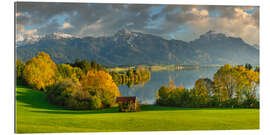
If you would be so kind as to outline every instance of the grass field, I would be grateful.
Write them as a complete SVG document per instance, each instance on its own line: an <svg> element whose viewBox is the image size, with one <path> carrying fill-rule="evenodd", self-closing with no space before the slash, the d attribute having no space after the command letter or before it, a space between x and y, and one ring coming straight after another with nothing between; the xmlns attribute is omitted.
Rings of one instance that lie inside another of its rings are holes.
<svg viewBox="0 0 270 135"><path fill-rule="evenodd" d="M113 132L118 131L161 131L192 130L211 130L242 129L259 129L259 109L187 109L172 107L163 107L148 105L142 106L140 112L132 113L121 113L117 112L117 108L113 108L95 111L79 111L65 110L59 107L52 105L47 101L46 96L43 92L33 90L19 86L17 86L16 93L16 133L31 133L54 132L102 132L109 131Z"/></svg>

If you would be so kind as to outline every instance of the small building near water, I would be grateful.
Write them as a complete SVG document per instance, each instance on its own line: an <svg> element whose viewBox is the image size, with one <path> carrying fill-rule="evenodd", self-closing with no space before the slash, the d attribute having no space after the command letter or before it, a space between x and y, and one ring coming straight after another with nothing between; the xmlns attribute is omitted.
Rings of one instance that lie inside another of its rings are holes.
<svg viewBox="0 0 270 135"><path fill-rule="evenodd" d="M120 96L122 97L117 97L116 100L117 104L118 102L119 107L119 111L122 112L135 112L139 111L139 104L136 96Z"/></svg>

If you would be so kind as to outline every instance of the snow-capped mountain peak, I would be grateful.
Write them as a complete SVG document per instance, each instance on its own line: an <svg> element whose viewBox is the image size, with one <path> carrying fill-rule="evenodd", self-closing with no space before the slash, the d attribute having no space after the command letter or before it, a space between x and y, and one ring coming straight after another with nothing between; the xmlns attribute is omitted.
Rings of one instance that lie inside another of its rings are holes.
<svg viewBox="0 0 270 135"><path fill-rule="evenodd" d="M60 39L63 38L72 38L73 36L69 34L63 33L56 32L49 34L45 35L45 38Z"/></svg>
<svg viewBox="0 0 270 135"><path fill-rule="evenodd" d="M30 44L33 44L41 40L42 39L53 39L57 40L65 38L71 38L76 36L74 36L69 34L57 32L52 33L43 35L36 35L38 34L32 35L21 35L18 37L16 37L16 47L22 46Z"/></svg>

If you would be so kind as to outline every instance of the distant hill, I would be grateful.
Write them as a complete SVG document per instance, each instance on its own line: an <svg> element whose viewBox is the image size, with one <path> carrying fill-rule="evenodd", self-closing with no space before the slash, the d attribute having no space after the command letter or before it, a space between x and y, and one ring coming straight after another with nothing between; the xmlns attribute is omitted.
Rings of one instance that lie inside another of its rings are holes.
<svg viewBox="0 0 270 135"><path fill-rule="evenodd" d="M160 37L149 34L134 32L123 29L112 36L106 37L88 37L80 38L71 36L66 34L60 35L55 33L41 37L32 41L26 41L17 43L17 58L25 61L32 57L37 55L38 52L43 51L49 54L56 63L60 63L73 62L77 58L89 60L94 60L101 64L109 66L130 65L137 65L139 64L152 65L183 64L243 64L248 63L255 64L259 64L259 50L252 46L246 43L240 38L228 37L221 33L217 33L210 31L200 36L200 38L190 42L186 42L179 40L167 40Z"/></svg>

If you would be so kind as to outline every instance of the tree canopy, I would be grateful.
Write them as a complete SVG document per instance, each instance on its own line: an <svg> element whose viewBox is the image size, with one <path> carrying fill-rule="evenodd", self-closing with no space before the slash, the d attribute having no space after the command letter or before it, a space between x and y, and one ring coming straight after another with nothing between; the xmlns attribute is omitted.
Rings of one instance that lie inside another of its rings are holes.
<svg viewBox="0 0 270 135"><path fill-rule="evenodd" d="M55 81L55 75L57 71L56 65L52 60L49 55L43 52L41 52L35 57L34 57L26 62L25 68L23 72L23 76L27 83L32 87L39 90L45 90L45 87L49 85L52 85Z"/></svg>

